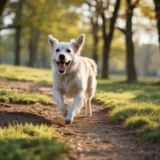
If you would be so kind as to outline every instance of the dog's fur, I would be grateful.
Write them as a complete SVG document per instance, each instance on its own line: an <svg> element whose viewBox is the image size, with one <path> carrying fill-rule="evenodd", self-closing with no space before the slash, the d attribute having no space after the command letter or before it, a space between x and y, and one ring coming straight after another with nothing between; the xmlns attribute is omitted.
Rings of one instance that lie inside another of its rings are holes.
<svg viewBox="0 0 160 160"><path fill-rule="evenodd" d="M96 81L97 67L94 61L88 58L87 58L80 56L80 53L85 40L85 35L83 34L76 39L78 40L72 40L68 43L64 42L58 42L58 40L54 38L50 34L48 37L49 42L51 46L51 60L53 76L53 96L60 110L61 114L65 117L66 117L65 122L70 124L73 120L74 116L76 116L80 111L84 104L86 108L85 110L86 116L90 117L92 115L91 104L91 99L93 98L96 88ZM73 101L68 111L64 102L64 96L68 97L73 99Z"/></svg>

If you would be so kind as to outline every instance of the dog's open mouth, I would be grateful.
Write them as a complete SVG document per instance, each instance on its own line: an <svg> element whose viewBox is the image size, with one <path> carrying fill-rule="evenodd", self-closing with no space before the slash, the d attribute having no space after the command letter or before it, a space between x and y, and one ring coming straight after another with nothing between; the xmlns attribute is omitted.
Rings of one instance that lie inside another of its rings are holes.
<svg viewBox="0 0 160 160"><path fill-rule="evenodd" d="M64 62L58 62L56 61L58 67L58 71L61 73L64 73L66 69L70 63L72 61Z"/></svg>

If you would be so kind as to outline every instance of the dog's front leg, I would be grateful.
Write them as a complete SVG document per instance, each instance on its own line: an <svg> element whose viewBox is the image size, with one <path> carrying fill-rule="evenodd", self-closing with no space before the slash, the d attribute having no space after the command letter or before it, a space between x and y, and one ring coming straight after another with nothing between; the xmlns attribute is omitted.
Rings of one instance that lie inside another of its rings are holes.
<svg viewBox="0 0 160 160"><path fill-rule="evenodd" d="M72 103L71 107L68 112L68 114L66 118L65 122L69 124L70 123L73 121L74 116L78 114L79 113L81 109L84 104L84 92L82 91L80 92L78 92L75 97Z"/></svg>
<svg viewBox="0 0 160 160"><path fill-rule="evenodd" d="M62 115L65 117L66 117L68 112L64 103L63 98L63 97L60 91L54 91L53 95L54 99L56 102Z"/></svg>

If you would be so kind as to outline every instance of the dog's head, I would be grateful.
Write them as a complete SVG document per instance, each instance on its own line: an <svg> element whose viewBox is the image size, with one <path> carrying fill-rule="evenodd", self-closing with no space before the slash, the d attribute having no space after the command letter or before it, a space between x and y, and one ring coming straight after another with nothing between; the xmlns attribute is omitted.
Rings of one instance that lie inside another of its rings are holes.
<svg viewBox="0 0 160 160"><path fill-rule="evenodd" d="M85 40L85 36L86 35L82 34L75 40L72 39L69 43L65 42L60 42L51 35L48 36L48 39L51 46L51 62L56 66L58 73L63 74L65 74L67 69L75 60L77 55L80 55L81 50Z"/></svg>

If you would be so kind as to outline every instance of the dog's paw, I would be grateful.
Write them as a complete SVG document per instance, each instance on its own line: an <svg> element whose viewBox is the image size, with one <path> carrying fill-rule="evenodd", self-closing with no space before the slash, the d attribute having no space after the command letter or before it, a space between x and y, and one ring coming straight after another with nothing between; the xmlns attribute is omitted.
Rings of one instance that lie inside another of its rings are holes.
<svg viewBox="0 0 160 160"><path fill-rule="evenodd" d="M67 119L65 121L66 124L71 124L73 120Z"/></svg>
<svg viewBox="0 0 160 160"><path fill-rule="evenodd" d="M73 122L73 118L67 117L66 116L65 123L68 124L69 124Z"/></svg>

